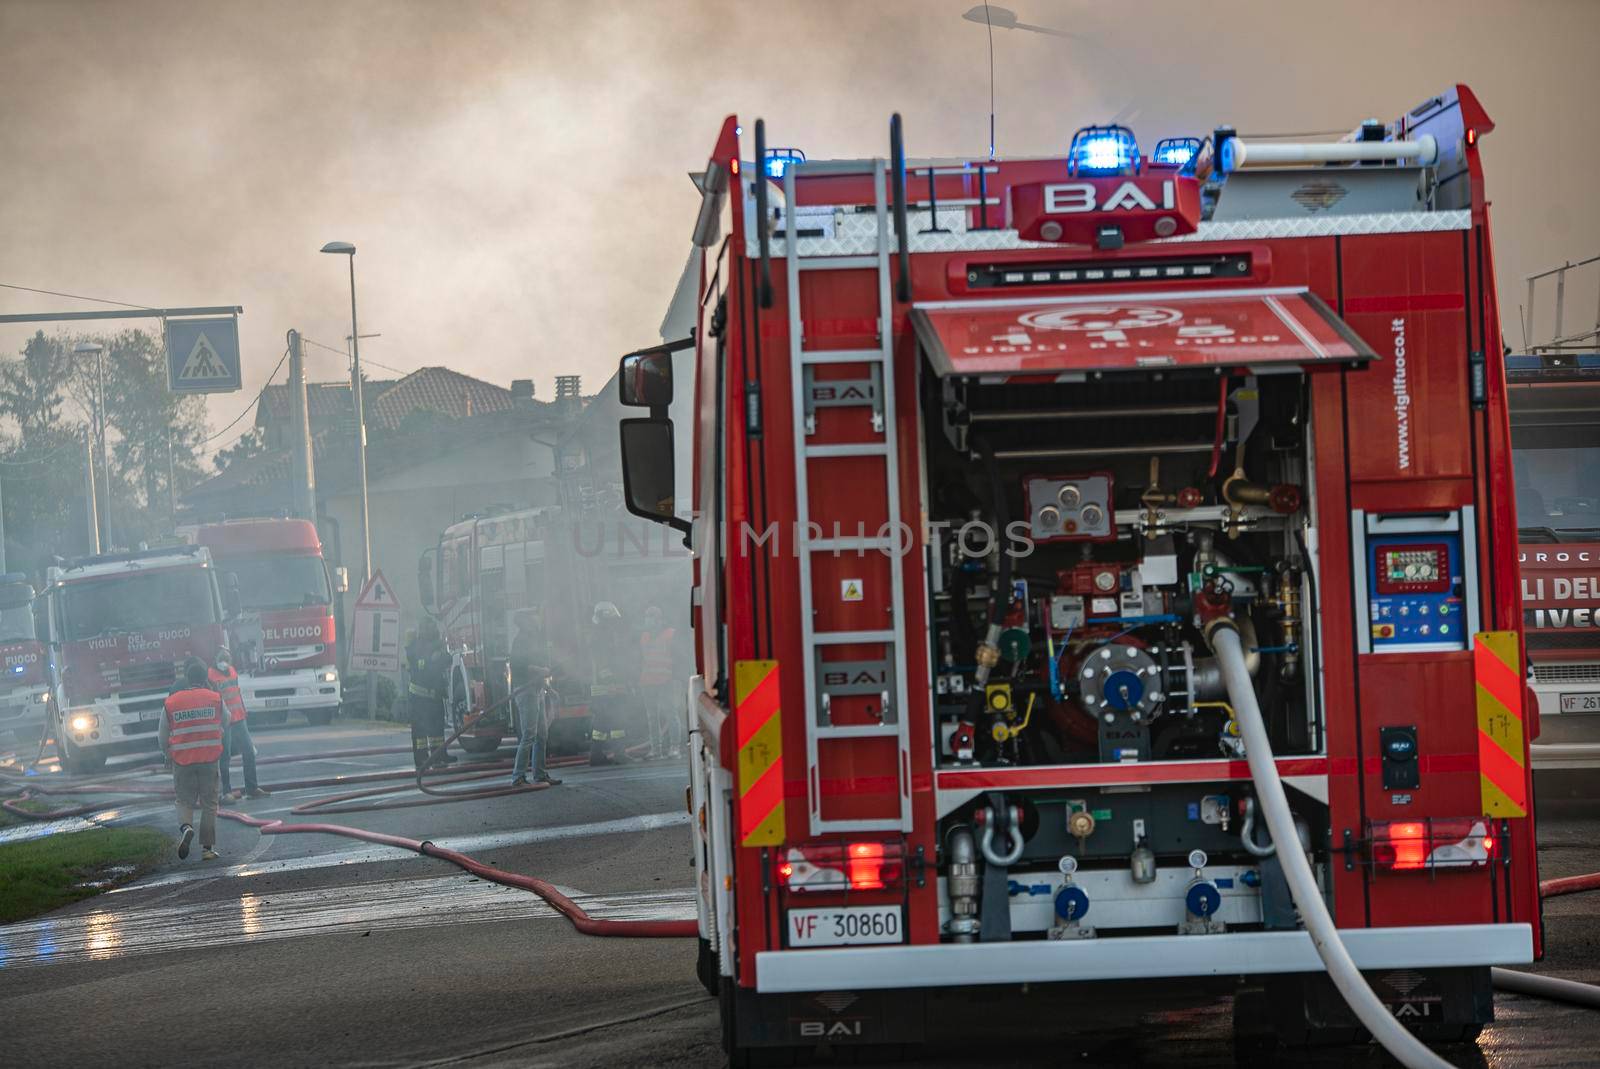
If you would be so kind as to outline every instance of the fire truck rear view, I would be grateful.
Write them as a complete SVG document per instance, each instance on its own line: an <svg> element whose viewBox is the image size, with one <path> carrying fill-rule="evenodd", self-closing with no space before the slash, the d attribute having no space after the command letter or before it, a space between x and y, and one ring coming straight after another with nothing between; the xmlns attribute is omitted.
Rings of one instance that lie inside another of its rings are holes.
<svg viewBox="0 0 1600 1069"><path fill-rule="evenodd" d="M1541 942L1530 796L1506 391L1479 141L1493 126L1470 90L1456 85L1389 122L1365 121L1341 141L1284 143L1218 129L1144 148L1124 126L1085 127L1049 159L906 160L896 116L887 159L826 161L767 145L765 125L726 120L704 172L695 243L703 252L694 382L673 381L667 346L622 358L621 401L651 412L621 425L629 509L683 531L696 553L691 792L704 984L720 996L727 1048L737 1065L772 1047L921 1041L1014 1012L1035 1021L1234 989L1239 1030L1302 1040L1374 1034L1409 1064L1430 1064L1416 1041L1471 1038L1492 1016L1488 966L1533 961ZM694 502L673 500L673 433L694 434ZM674 429L665 412L675 390L695 391L695 427Z"/></svg>

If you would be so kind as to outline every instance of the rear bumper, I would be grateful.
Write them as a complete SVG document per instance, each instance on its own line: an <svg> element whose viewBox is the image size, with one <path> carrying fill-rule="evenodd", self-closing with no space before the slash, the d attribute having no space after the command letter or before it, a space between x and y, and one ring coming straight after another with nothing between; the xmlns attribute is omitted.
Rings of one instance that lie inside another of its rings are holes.
<svg viewBox="0 0 1600 1069"><path fill-rule="evenodd" d="M337 710L341 700L341 686L336 670L329 666L296 669L279 674L263 675L241 675L239 688L248 714L282 712ZM333 672L334 678L331 682L322 680L323 673Z"/></svg>
<svg viewBox="0 0 1600 1069"><path fill-rule="evenodd" d="M1184 936L1163 936L999 943L769 951L756 954L757 992L773 993L953 986L1318 972L1324 969L1307 932L1273 931ZM1360 969L1417 968L1528 964L1533 960L1532 928L1527 924L1489 924L1340 930L1346 946Z"/></svg>

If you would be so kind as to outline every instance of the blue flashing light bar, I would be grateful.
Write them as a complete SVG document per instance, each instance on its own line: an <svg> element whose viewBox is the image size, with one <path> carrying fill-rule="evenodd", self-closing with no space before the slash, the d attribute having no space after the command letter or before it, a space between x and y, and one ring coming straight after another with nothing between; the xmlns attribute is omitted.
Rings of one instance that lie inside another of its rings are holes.
<svg viewBox="0 0 1600 1069"><path fill-rule="evenodd" d="M1534 371L1572 369L1587 370L1600 370L1600 353L1565 353L1560 355L1518 354L1509 354L1504 357L1506 371Z"/></svg>
<svg viewBox="0 0 1600 1069"><path fill-rule="evenodd" d="M1119 125L1091 126L1080 129L1074 134L1068 154L1068 169L1070 174L1086 176L1112 176L1138 173L1140 165L1140 154L1137 142L1131 130Z"/></svg>
<svg viewBox="0 0 1600 1069"><path fill-rule="evenodd" d="M1192 174L1198 159L1201 147L1201 139L1192 137L1162 139L1158 142L1151 158L1157 164L1177 166L1181 173Z"/></svg>
<svg viewBox="0 0 1600 1069"><path fill-rule="evenodd" d="M763 163L763 170L768 177L780 179L784 177L788 168L792 165L804 162L806 157L803 151L795 148L768 148Z"/></svg>

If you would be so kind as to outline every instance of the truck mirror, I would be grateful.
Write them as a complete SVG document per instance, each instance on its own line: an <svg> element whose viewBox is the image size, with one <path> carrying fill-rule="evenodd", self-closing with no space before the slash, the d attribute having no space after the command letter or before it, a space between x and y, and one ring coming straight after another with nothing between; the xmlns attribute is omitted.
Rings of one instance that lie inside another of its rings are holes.
<svg viewBox="0 0 1600 1069"><path fill-rule="evenodd" d="M337 593L348 593L350 587L348 567L343 566L338 566L333 569L334 577L334 588Z"/></svg>
<svg viewBox="0 0 1600 1069"><path fill-rule="evenodd" d="M418 566L418 585L423 608L430 615L436 615L437 611L435 576L438 554L437 546L424 551L420 558Z"/></svg>
<svg viewBox="0 0 1600 1069"><path fill-rule="evenodd" d="M675 506L675 477L673 427L670 418L622 419L620 425L624 494L628 511L637 516L670 526L687 534L691 528L688 521L677 516Z"/></svg>
<svg viewBox="0 0 1600 1069"><path fill-rule="evenodd" d="M223 584L226 589L237 591L239 587L239 578L236 572L230 572L224 574Z"/></svg>
<svg viewBox="0 0 1600 1069"><path fill-rule="evenodd" d="M673 395L673 377L672 354L692 346L694 342L692 337L633 352L622 357L619 368L618 381L621 405L631 407L656 408L670 405Z"/></svg>
<svg viewBox="0 0 1600 1069"><path fill-rule="evenodd" d="M224 606L227 617L234 618L242 615L242 603L237 584L237 577L230 574L229 578L233 581L227 586L223 593Z"/></svg>

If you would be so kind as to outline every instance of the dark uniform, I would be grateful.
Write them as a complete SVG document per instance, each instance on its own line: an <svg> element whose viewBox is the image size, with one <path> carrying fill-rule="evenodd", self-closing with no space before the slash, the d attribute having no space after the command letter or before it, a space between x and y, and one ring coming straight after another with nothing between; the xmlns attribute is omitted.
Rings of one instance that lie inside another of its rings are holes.
<svg viewBox="0 0 1600 1069"><path fill-rule="evenodd" d="M626 759L627 735L626 725L632 687L638 676L637 639L632 639L626 625L614 605L601 603L594 613L591 652L594 675L590 701L591 737L590 765L602 765Z"/></svg>
<svg viewBox="0 0 1600 1069"><path fill-rule="evenodd" d="M419 629L417 636L407 645L408 695L414 762L417 769L422 770L431 752L441 747L445 740L445 702L451 655L429 619ZM439 763L448 763L446 754Z"/></svg>

